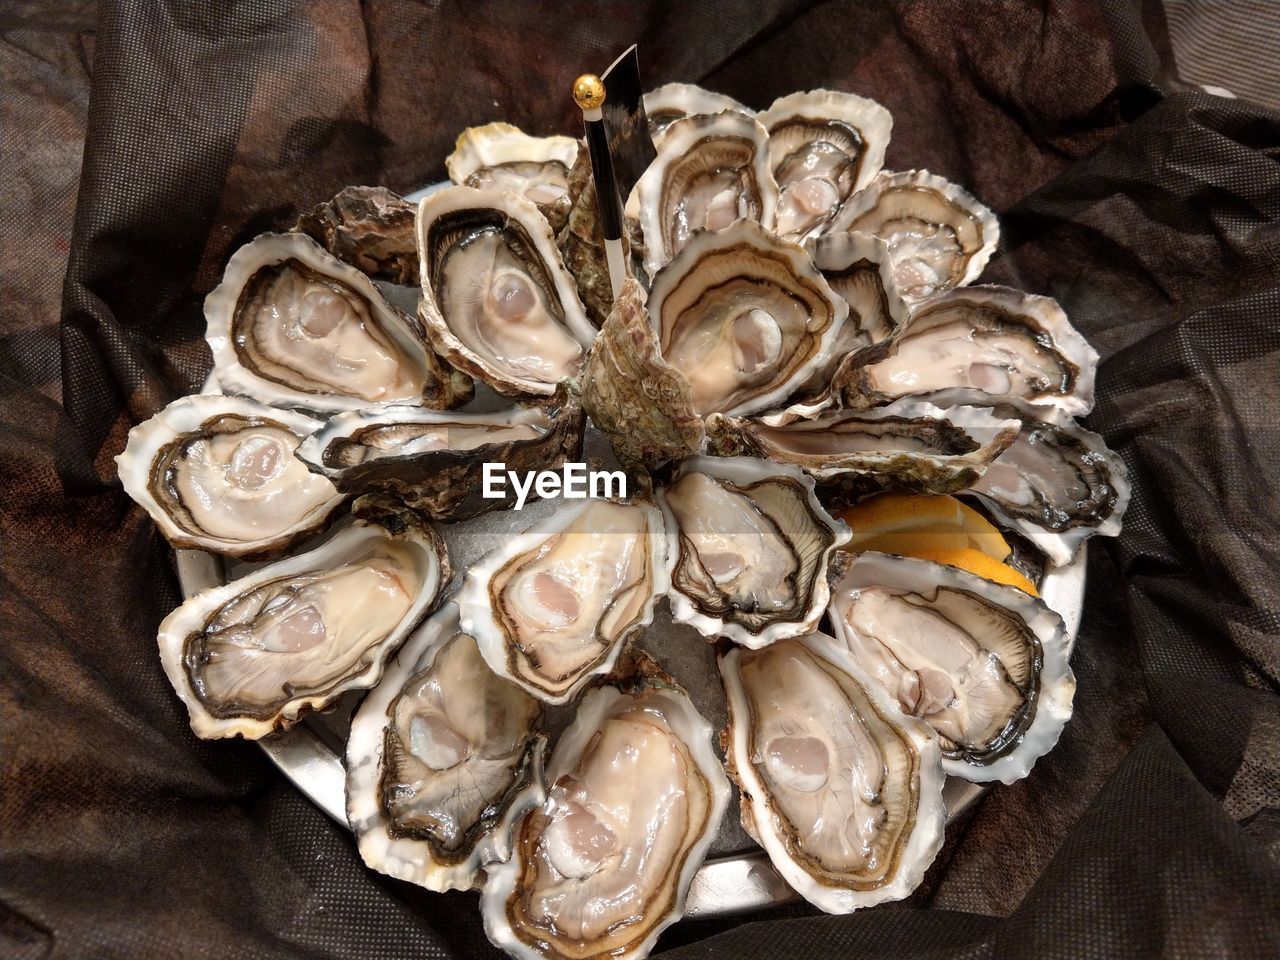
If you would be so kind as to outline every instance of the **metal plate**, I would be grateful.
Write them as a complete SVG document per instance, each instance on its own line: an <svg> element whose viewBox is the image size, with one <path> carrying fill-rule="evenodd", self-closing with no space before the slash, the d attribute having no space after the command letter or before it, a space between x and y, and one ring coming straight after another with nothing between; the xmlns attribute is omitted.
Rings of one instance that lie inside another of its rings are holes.
<svg viewBox="0 0 1280 960"><path fill-rule="evenodd" d="M790 900L796 896L740 826L736 790L708 859L694 877L684 915L688 917L711 917L753 910ZM289 730L258 741L269 757L312 802L338 822L345 824L345 774L343 756L350 716L361 696L358 692L343 699L332 712L310 716ZM728 719L711 645L690 627L672 623L664 601L653 624L638 645L657 658L668 671L683 683L714 728L723 729ZM528 527L554 510L554 501L529 504L522 512L504 511L442 527L454 567L456 588L469 566L511 535ZM1041 596L1065 620L1069 636L1074 638L1081 618L1085 581L1085 553L1083 549L1070 566L1048 571L1040 584ZM184 596L224 583L254 566L196 551L178 550L177 571ZM976 802L990 787L948 777L944 790L949 823ZM612 458L606 441L590 428L583 456L608 463ZM551 732L556 735L572 718L572 707L550 711ZM508 402L482 392L474 406L495 407ZM413 201L443 185L409 195ZM208 392L218 392L211 381Z"/></svg>

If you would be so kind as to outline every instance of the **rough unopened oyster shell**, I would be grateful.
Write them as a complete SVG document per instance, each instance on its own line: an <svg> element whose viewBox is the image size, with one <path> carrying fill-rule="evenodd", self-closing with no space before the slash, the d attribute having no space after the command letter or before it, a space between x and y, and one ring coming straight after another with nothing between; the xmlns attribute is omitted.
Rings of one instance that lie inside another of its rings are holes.
<svg viewBox="0 0 1280 960"><path fill-rule="evenodd" d="M783 638L812 633L825 610L829 596L828 569L832 554L851 537L846 525L828 515L814 495L814 481L799 469L749 457L726 458L694 457L683 462L670 482L657 491L666 521L672 562L670 600L673 620L690 624L706 637L724 637L754 649Z"/></svg>
<svg viewBox="0 0 1280 960"><path fill-rule="evenodd" d="M341 492L355 495L384 490L438 521L457 521L511 506L516 495L507 488L504 497L483 497L483 464L502 463L506 470L553 470L581 456L585 417L578 403L563 392L545 402L520 405L493 412L445 412L398 404L373 406L335 416L313 433L298 447L297 456L313 471L331 479Z"/></svg>
<svg viewBox="0 0 1280 960"><path fill-rule="evenodd" d="M536 204L555 233L563 227L569 211L568 173L577 155L577 141L567 136L534 137L505 121L465 129L456 140L454 152L446 158L445 164L450 180L455 184L515 193Z"/></svg>
<svg viewBox="0 0 1280 960"><path fill-rule="evenodd" d="M923 169L881 174L840 212L829 232L848 230L877 235L888 244L899 288L906 299L913 303L975 281L998 246L1000 228L993 213L962 188Z"/></svg>
<svg viewBox="0 0 1280 960"><path fill-rule="evenodd" d="M770 168L766 131L757 121L735 110L717 114L692 116L672 122L656 145L659 153L636 184L639 223L644 241L646 269L651 277L681 251L698 230L719 230L742 218L756 221L771 230L775 225L778 190Z"/></svg>
<svg viewBox="0 0 1280 960"><path fill-rule="evenodd" d="M371 277L410 287L419 286L418 261L414 231L417 206L384 187L352 186L343 189L331 200L317 206L310 212L299 217L294 230L308 235L335 256Z"/></svg>
<svg viewBox="0 0 1280 960"><path fill-rule="evenodd" d="M863 552L832 590L831 619L836 633L865 672L879 682L906 714L924 719L939 734L945 772L971 781L1012 783L1028 775L1036 760L1053 748L1070 716L1076 681L1068 664L1068 637L1061 617L1039 599L1011 586L995 583L953 567L924 560Z"/></svg>
<svg viewBox="0 0 1280 960"><path fill-rule="evenodd" d="M189 710L192 729L203 738L242 736L253 740L292 724L307 712L326 708L348 690L367 689L379 681L386 661L431 607L451 571L444 543L434 529L389 501L365 497L355 504L356 522L311 551L269 564L240 579L194 594L162 621L158 638L161 661L168 678Z"/></svg>
<svg viewBox="0 0 1280 960"><path fill-rule="evenodd" d="M756 118L768 131L770 162L780 192L776 229L781 236L798 240L821 235L842 218L841 213L852 197L869 184L882 167L893 124L889 112L877 102L853 94L821 89L782 96Z"/></svg>
<svg viewBox="0 0 1280 960"><path fill-rule="evenodd" d="M510 857L510 829L517 818L542 800L538 788L546 739L538 733L542 706L518 688L496 677L480 657L475 641L460 630L456 605L448 604L426 621L406 642L353 716L346 750L347 814L364 863L380 872L437 891L473 888L485 863Z"/></svg>
<svg viewBox="0 0 1280 960"><path fill-rule="evenodd" d="M669 587L669 571L662 515L656 506L643 502L625 503L607 499L590 499L579 502L564 501L553 516L512 538L472 567L458 596L462 628L475 638L492 670L548 703L561 704L571 701L592 678L611 672L628 641L652 621L657 600Z"/></svg>
<svg viewBox="0 0 1280 960"><path fill-rule="evenodd" d="M998 520L1024 536L1056 565L1069 564L1085 540L1094 535L1117 536L1132 492L1123 460L1107 447L1102 437L1085 429L1059 409L1021 404L1000 408L1000 412L1023 419L1019 436L968 489Z"/></svg>
<svg viewBox="0 0 1280 960"><path fill-rule="evenodd" d="M563 264L547 221L530 201L510 193L454 185L422 199L417 224L423 298L419 308L428 338L449 362L509 396L547 396L554 393L559 383L579 373L596 332L586 317L573 280Z"/></svg>
<svg viewBox="0 0 1280 960"><path fill-rule="evenodd" d="M1057 301L1000 286L977 286L957 289L935 297L917 307L909 320L893 337L845 359L836 375L836 386L846 407L862 410L907 396L922 396L942 405L960 403L994 404L1009 399L1056 407L1069 414L1082 415L1091 411L1098 354L1072 326Z"/></svg>
<svg viewBox="0 0 1280 960"><path fill-rule="evenodd" d="M115 460L125 492L148 511L165 538L175 547L207 550L228 556L260 558L285 549L324 528L345 498L327 478L310 475L292 454L305 436L322 424L304 414L260 404L247 398L221 395L200 395L181 398L130 431L125 449Z"/></svg>
<svg viewBox="0 0 1280 960"><path fill-rule="evenodd" d="M743 826L764 847L777 870L796 891L825 912L842 913L907 896L917 887L942 845L946 813L942 797L943 776L937 735L922 721L905 716L874 680L865 675L844 647L823 633L783 640L759 650L730 649L718 660L731 714L726 747L730 772L741 789Z"/></svg>
<svg viewBox="0 0 1280 960"><path fill-rule="evenodd" d="M336 258L303 233L264 234L239 249L228 262L222 281L205 299L206 337L213 355L215 375L224 392L242 394L272 405L299 407L329 413L386 401L410 402L447 410L472 398L472 380L442 362L424 343L416 321L393 307L365 274Z"/></svg>
<svg viewBox="0 0 1280 960"><path fill-rule="evenodd" d="M494 944L522 960L560 957L581 960L638 960L649 954L661 931L681 917L690 885L717 832L729 798L730 786L712 744L712 729L683 691L659 678L629 682L627 692L612 685L593 690L582 701L573 724L561 735L546 769L546 797L516 825L511 859L488 867L481 903L486 932Z"/></svg>

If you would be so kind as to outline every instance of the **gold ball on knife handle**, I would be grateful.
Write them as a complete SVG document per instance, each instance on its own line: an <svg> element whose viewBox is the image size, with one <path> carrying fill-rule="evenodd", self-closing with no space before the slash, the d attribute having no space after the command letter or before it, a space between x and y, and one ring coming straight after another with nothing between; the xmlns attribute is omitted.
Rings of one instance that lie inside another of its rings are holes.
<svg viewBox="0 0 1280 960"><path fill-rule="evenodd" d="M583 74L576 79L573 84L573 96L580 109L587 110L598 108L605 102L606 91L603 83L599 77L593 74Z"/></svg>

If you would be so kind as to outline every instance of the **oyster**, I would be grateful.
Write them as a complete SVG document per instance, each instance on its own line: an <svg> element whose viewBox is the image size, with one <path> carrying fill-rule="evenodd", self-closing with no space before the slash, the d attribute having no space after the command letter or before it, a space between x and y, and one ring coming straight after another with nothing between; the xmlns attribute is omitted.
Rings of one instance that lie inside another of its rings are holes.
<svg viewBox="0 0 1280 960"><path fill-rule="evenodd" d="M887 245L877 238L859 233L828 234L805 242L805 247L833 290L849 303L849 316L835 347L836 357L842 357L855 350L886 339L909 319L910 309L898 290Z"/></svg>
<svg viewBox="0 0 1280 960"><path fill-rule="evenodd" d="M926 395L938 403L995 403L1009 398L1058 407L1068 414L1084 414L1091 410L1098 354L1070 324L1057 301L999 286L979 286L954 290L920 305L894 337L849 358L836 376L846 406L860 410L911 395Z"/></svg>
<svg viewBox="0 0 1280 960"><path fill-rule="evenodd" d="M458 596L462 628L476 638L483 656L495 673L518 684L547 703L570 702L592 677L610 672L630 637L652 621L656 600L668 589L669 577L662 515L654 505L598 499L563 505L553 516L510 540L472 567Z"/></svg>
<svg viewBox="0 0 1280 960"><path fill-rule="evenodd" d="M536 204L556 233L563 227L569 211L568 174L578 153L578 142L569 136L533 137L508 122L495 122L482 126L467 128L457 139L454 151L444 161L450 180L455 184L515 193Z"/></svg>
<svg viewBox="0 0 1280 960"><path fill-rule="evenodd" d="M834 411L776 426L763 421L714 416L708 419L709 446L715 454L759 456L800 467L822 482L866 478L870 489L890 488L930 494L953 493L975 484L986 469L1019 436L1020 420L1000 417L987 408L956 406L943 409L923 401L904 399L887 406L864 411Z"/></svg>
<svg viewBox="0 0 1280 960"><path fill-rule="evenodd" d="M614 452L624 464L652 468L702 451L705 433L703 421L693 409L690 385L686 377L662 358L657 337L646 310L644 290L636 280L628 277L598 337L581 382L582 402L596 427L609 439Z"/></svg>
<svg viewBox="0 0 1280 960"><path fill-rule="evenodd" d="M533 960L550 957L584 960L636 960L647 955L663 929L680 918L693 877L715 836L729 798L729 784L711 743L712 729L683 692L659 678L649 678L625 692L613 685L593 690L583 699L573 723L561 736L546 770L547 798L516 825L511 859L490 867L480 903L489 940L513 956Z"/></svg>
<svg viewBox="0 0 1280 960"><path fill-rule="evenodd" d="M656 144L664 132L676 121L692 115L706 115L734 111L754 117L754 111L729 96L708 90L693 84L679 83L667 83L643 95L643 102L650 132Z"/></svg>
<svg viewBox="0 0 1280 960"><path fill-rule="evenodd" d="M831 554L850 539L848 527L828 515L814 495L814 482L799 469L752 458L693 458L683 462L672 481L657 493L667 521L669 554L673 559L670 598L673 620L691 624L707 637L723 636L747 647L758 648L782 638L813 632L830 598L827 577Z"/></svg>
<svg viewBox="0 0 1280 960"><path fill-rule="evenodd" d="M408 405L377 405L335 416L309 436L297 449L297 457L316 473L330 478L343 493L357 494L385 490L436 520L457 521L511 506L515 496L482 497L484 463L504 463L508 469L553 469L580 457L585 417L578 403L563 393L543 403L522 405L494 412L466 413L435 411Z"/></svg>
<svg viewBox="0 0 1280 960"><path fill-rule="evenodd" d="M454 365L510 396L551 395L561 381L577 375L596 333L579 301L574 280L564 267L547 222L532 203L514 194L454 185L422 199L417 224L423 297L419 307L427 334L436 349Z"/></svg>
<svg viewBox="0 0 1280 960"><path fill-rule="evenodd" d="M261 235L231 256L220 284L205 298L206 338L213 354L215 373L224 392L242 394L267 403L333 412L396 399L446 410L469 400L474 390L470 379L447 366L423 344L415 321L392 307L365 274L334 257L303 233Z"/></svg>
<svg viewBox="0 0 1280 960"><path fill-rule="evenodd" d="M1117 536L1131 493L1125 465L1119 456L1107 448L1104 440L1054 408L1021 406L1001 409L1004 413L1023 417L1020 435L969 489L997 519L1026 537L1056 565L1069 563L1085 540L1092 535Z"/></svg>
<svg viewBox="0 0 1280 960"><path fill-rule="evenodd" d="M878 102L852 94L821 89L782 96L756 118L768 131L770 162L780 192L776 230L782 236L797 240L820 235L841 217L842 208L878 174L882 166L892 127L892 117Z"/></svg>
<svg viewBox="0 0 1280 960"><path fill-rule="evenodd" d="M977 280L999 243L999 224L993 213L962 188L924 170L881 174L840 212L829 232L847 230L873 234L886 241L893 259L896 279L903 296L913 303Z"/></svg>
<svg viewBox="0 0 1280 960"><path fill-rule="evenodd" d="M943 774L937 736L924 722L905 716L875 682L863 674L844 647L823 633L783 640L761 650L730 649L718 661L730 709L727 749L731 773L741 787L743 826L764 846L775 867L796 891L825 912L842 913L909 895L919 884L942 844L946 813L942 797Z"/></svg>
<svg viewBox="0 0 1280 960"><path fill-rule="evenodd" d="M970 780L1013 782L1026 776L1037 759L1054 747L1070 714L1076 681L1067 662L1068 640L1062 619L1041 600L1011 586L999 585L958 569L927 561L870 552L861 554L832 591L831 618L837 636L848 646L859 666L883 686L908 715L923 718L939 734L945 772Z"/></svg>
<svg viewBox="0 0 1280 960"><path fill-rule="evenodd" d="M176 547L200 549L236 557L262 557L281 550L323 528L345 499L328 479L311 475L292 455L304 436L321 425L302 413L269 407L239 396L206 395L181 398L130 431L125 450L115 459L125 492L146 509L168 541Z"/></svg>
<svg viewBox="0 0 1280 960"><path fill-rule="evenodd" d="M635 193L645 250L645 266L651 277L681 251L696 231L722 229L741 218L756 221L771 230L775 224L778 190L770 169L765 128L749 116L731 111L717 114L692 116L672 122L657 145L658 155L636 184Z"/></svg>
<svg viewBox="0 0 1280 960"><path fill-rule="evenodd" d="M162 666L189 711L192 729L203 738L239 736L254 740L293 723L308 711L325 709L348 690L369 688L378 682L386 661L430 608L449 573L447 551L436 531L384 499L363 498L355 504L356 523L313 550L267 565L240 579L194 594L162 621L158 637Z"/></svg>
<svg viewBox="0 0 1280 960"><path fill-rule="evenodd" d="M417 287L419 283L417 254L414 231L416 205L383 187L354 186L343 189L331 200L300 216L293 229L308 235L335 256L371 277L404 286Z"/></svg>
<svg viewBox="0 0 1280 960"><path fill-rule="evenodd" d="M411 636L353 716L346 752L348 817L365 864L388 875L438 891L473 888L483 863L510 856L510 828L516 819L541 799L533 788L539 783L545 738L536 734L542 711L539 702L493 674L480 656L474 639L460 631L456 607L448 603ZM517 794L524 797L524 806L512 803Z"/></svg>
<svg viewBox="0 0 1280 960"><path fill-rule="evenodd" d="M802 247L778 238L753 221L741 220L722 230L697 234L653 279L647 307L658 336L662 357L689 380L694 411L703 416L716 412L741 416L772 408L830 364L837 335L848 314L848 304L833 292Z"/></svg>

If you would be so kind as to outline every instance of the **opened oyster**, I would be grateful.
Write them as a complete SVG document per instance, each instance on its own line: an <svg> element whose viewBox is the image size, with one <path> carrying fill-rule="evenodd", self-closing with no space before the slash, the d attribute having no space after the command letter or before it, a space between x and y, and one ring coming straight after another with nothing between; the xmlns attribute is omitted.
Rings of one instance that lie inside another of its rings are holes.
<svg viewBox="0 0 1280 960"><path fill-rule="evenodd" d="M577 155L577 141L567 136L533 137L506 122L495 122L483 126L467 128L457 139L454 151L444 163L453 184L515 193L536 204L555 233L563 227L568 214L567 177Z"/></svg>
<svg viewBox="0 0 1280 960"><path fill-rule="evenodd" d="M824 634L786 639L759 650L731 649L718 661L731 712L727 742L730 770L741 789L743 826L767 851L774 865L795 890L825 912L840 913L907 896L919 884L942 844L946 813L942 798L943 777L937 735L923 722L903 715L891 698L858 668L846 649Z"/></svg>
<svg viewBox="0 0 1280 960"><path fill-rule="evenodd" d="M475 637L490 668L544 701L557 704L571 701L592 677L610 672L629 639L652 621L656 601L668 588L669 576L662 514L651 504L596 499L562 506L551 518L514 537L471 568L458 598L463 630Z"/></svg>
<svg viewBox="0 0 1280 960"><path fill-rule="evenodd" d="M237 251L229 260L221 283L205 298L206 338L212 351L217 379L225 392L243 394L266 403L334 412L388 400L415 403L446 410L469 400L474 390L470 379L447 366L424 345L415 321L393 307L365 274L334 257L303 233L261 235Z"/></svg>
<svg viewBox="0 0 1280 960"><path fill-rule="evenodd" d="M970 780L1012 783L1028 774L1036 760L1054 747L1070 714L1076 681L1067 663L1068 642L1063 620L1040 600L1014 587L997 584L952 567L927 561L870 552L861 554L832 591L831 618L837 636L849 647L855 661L891 695L908 715L923 718L939 734L946 773Z"/></svg>
<svg viewBox="0 0 1280 960"><path fill-rule="evenodd" d="M662 135L675 121L689 116L715 114L727 111L734 111L753 117L754 111L727 95L707 90L697 85L673 82L661 86L643 95L643 102L650 133L656 144Z"/></svg>
<svg viewBox="0 0 1280 960"><path fill-rule="evenodd" d="M663 929L680 918L693 877L712 842L728 802L730 787L711 743L711 728L683 692L658 677L631 683L632 693L610 686L593 690L583 699L573 724L561 735L546 770L547 798L516 825L511 860L490 867L481 899L487 936L512 956L534 960L550 957L572 957L578 960L636 960L647 955Z"/></svg>
<svg viewBox="0 0 1280 960"><path fill-rule="evenodd" d="M434 615L408 640L353 717L346 752L348 817L364 862L383 873L435 890L469 889L476 884L482 864L510 856L510 828L515 819L542 800L537 791L545 739L536 733L542 711L539 702L493 674L480 656L475 640L460 631L456 607L450 603ZM512 802L518 794L524 797L523 806Z"/></svg>
<svg viewBox="0 0 1280 960"><path fill-rule="evenodd" d="M875 177L882 167L893 123L889 112L876 102L856 95L829 90L814 90L782 96L756 118L767 129L771 169L780 191L776 229L781 236L798 240L823 234L840 219L844 206Z"/></svg>
<svg viewBox="0 0 1280 960"><path fill-rule="evenodd" d="M749 116L732 110L718 114L692 116L672 122L658 142L658 155L636 184L635 193L645 252L645 266L651 277L680 252L698 230L719 230L744 217L773 230L779 193L770 169L767 134L763 127Z"/></svg>
<svg viewBox="0 0 1280 960"><path fill-rule="evenodd" d="M188 709L193 730L204 739L240 735L252 740L290 725L308 711L325 709L347 690L371 688L380 679L385 662L433 604L450 571L445 545L433 528L377 498L364 498L355 505L356 523L313 550L263 567L240 579L194 594L162 622L158 638L162 667Z"/></svg>
<svg viewBox="0 0 1280 960"><path fill-rule="evenodd" d="M343 493L360 494L385 490L437 520L457 521L511 506L515 494L493 497L483 496L483 465L487 462L503 463L510 470L554 469L580 456L585 418L577 402L562 394L543 403L518 406L494 412L465 413L434 411L407 405L377 405L335 416L313 433L298 447L297 457L312 470L331 479Z"/></svg>
<svg viewBox="0 0 1280 960"><path fill-rule="evenodd" d="M874 234L888 243L899 288L908 301L916 302L977 280L999 242L999 224L992 212L959 186L923 170L881 174L843 209L830 231L846 230Z"/></svg>
<svg viewBox="0 0 1280 960"><path fill-rule="evenodd" d="M884 407L863 411L834 411L777 425L764 421L714 416L708 420L709 448L717 454L766 457L779 463L796 465L823 483L867 481L864 493L877 489L900 489L929 494L952 493L973 486L992 462L1019 436L1020 420L1000 417L987 408L960 406L945 408L907 398Z"/></svg>
<svg viewBox="0 0 1280 960"><path fill-rule="evenodd" d="M910 395L927 396L939 403L996 403L1008 398L1057 407L1070 414L1086 414L1091 409L1098 354L1070 324L1056 301L1000 286L980 286L958 289L936 297L918 307L907 324L892 338L854 356L838 373L844 404L854 409L864 409Z"/></svg>
<svg viewBox="0 0 1280 960"><path fill-rule="evenodd" d="M1019 436L969 489L998 519L1026 537L1056 565L1070 563L1083 542L1092 535L1117 536L1131 493L1124 463L1099 436L1083 428L1061 411L1047 407L1033 407L1023 404L1004 411L1023 418Z"/></svg>
<svg viewBox="0 0 1280 960"><path fill-rule="evenodd" d="M814 482L799 469L752 458L720 458L694 457L683 462L672 481L658 492L666 517L672 566L670 599L673 620L691 624L706 637L725 637L753 649L783 638L812 632L823 614L829 595L827 572L832 553L849 539L849 529L826 513L814 494Z"/></svg>
<svg viewBox="0 0 1280 960"><path fill-rule="evenodd" d="M320 422L300 413L266 406L242 397L209 395L183 397L130 431L125 450L116 459L119 476L127 494L146 509L167 540L176 547L202 549L229 556L260 557L279 551L323 528L345 498L326 478L311 475L292 455L304 436L320 426Z"/></svg>
<svg viewBox="0 0 1280 960"><path fill-rule="evenodd" d="M511 193L454 186L428 196L421 203L417 223L423 298L419 307L429 339L449 362L509 396L552 395L559 383L578 374L596 332L584 313L573 279L565 269L546 220L531 202Z"/></svg>

